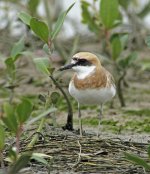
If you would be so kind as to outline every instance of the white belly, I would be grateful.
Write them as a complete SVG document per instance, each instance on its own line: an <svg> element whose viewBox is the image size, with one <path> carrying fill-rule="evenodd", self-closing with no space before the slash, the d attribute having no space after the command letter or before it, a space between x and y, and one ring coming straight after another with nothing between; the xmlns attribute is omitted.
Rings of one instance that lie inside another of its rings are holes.
<svg viewBox="0 0 150 174"><path fill-rule="evenodd" d="M70 82L69 87L69 91L70 95L76 99L80 104L84 104L91 105L102 104L110 100L114 97L116 93L116 89L113 85L109 88L92 89L80 90L76 89L73 83L74 82Z"/></svg>

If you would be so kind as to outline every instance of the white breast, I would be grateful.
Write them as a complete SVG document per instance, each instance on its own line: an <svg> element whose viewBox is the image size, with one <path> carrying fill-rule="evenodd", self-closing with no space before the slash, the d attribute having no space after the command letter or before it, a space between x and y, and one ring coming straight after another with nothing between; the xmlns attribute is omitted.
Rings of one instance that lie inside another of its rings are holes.
<svg viewBox="0 0 150 174"><path fill-rule="evenodd" d="M85 67L87 66L76 66L72 68L72 69L76 71L78 79L83 79L93 73L94 73L95 69L95 66L93 65L89 66Z"/></svg>
<svg viewBox="0 0 150 174"><path fill-rule="evenodd" d="M76 99L80 104L84 104L91 105L102 104L110 100L114 97L116 93L116 89L113 85L109 88L90 89L83 90L79 90L75 88L73 81L71 81L69 85L69 91L70 95Z"/></svg>

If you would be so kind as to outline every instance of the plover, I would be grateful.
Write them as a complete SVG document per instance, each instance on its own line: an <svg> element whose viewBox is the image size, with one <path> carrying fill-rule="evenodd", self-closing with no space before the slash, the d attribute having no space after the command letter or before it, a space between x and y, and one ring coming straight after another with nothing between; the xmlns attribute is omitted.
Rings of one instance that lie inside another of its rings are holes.
<svg viewBox="0 0 150 174"><path fill-rule="evenodd" d="M116 93L116 89L113 76L112 76L110 72L108 71L102 66L100 61L97 56L89 52L80 52L76 54L75 54L72 59L70 64L64 66L60 68L61 71L69 69L74 69L75 73L69 84L69 92L71 96L75 98L75 99L78 103L78 114L79 124L80 136L82 136L82 127L81 116L80 105L98 105L100 106L100 110L98 118L99 118L98 130L98 134L99 134L100 122L102 118L103 112L103 104L110 100L114 97Z"/></svg>

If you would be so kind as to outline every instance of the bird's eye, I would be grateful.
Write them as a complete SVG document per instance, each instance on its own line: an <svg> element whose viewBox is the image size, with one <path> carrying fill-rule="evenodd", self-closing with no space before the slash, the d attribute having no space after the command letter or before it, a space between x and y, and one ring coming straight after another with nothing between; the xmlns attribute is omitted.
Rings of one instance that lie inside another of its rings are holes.
<svg viewBox="0 0 150 174"><path fill-rule="evenodd" d="M83 66L90 66L92 64L86 59L78 59L78 65Z"/></svg>
<svg viewBox="0 0 150 174"><path fill-rule="evenodd" d="M75 57L71 58L75 61L78 61L78 58Z"/></svg>
<svg viewBox="0 0 150 174"><path fill-rule="evenodd" d="M80 59L80 62L85 63L83 62L87 62L87 60L85 59Z"/></svg>

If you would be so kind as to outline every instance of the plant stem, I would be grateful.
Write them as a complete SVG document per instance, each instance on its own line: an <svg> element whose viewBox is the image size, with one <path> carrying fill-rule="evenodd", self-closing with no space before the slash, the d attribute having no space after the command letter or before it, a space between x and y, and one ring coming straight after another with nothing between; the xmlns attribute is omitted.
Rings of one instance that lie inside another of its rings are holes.
<svg viewBox="0 0 150 174"><path fill-rule="evenodd" d="M71 104L65 92L59 84L51 74L50 76L49 76L58 89L60 90L64 97L64 99L65 99L68 106L68 113L67 122L65 126L64 125L64 129L73 130L73 113Z"/></svg>
<svg viewBox="0 0 150 174"><path fill-rule="evenodd" d="M122 83L124 79L126 73L124 70L124 74L123 72L122 76L120 76L120 78L118 80L117 85L118 95L121 106L121 107L125 107L125 101L123 96L122 87Z"/></svg>
<svg viewBox="0 0 150 174"><path fill-rule="evenodd" d="M109 37L109 32L106 28L104 32L105 35L106 43L109 48L110 45L109 39L110 35Z"/></svg>
<svg viewBox="0 0 150 174"><path fill-rule="evenodd" d="M14 88L10 89L11 90L10 93L9 102L11 105L14 97Z"/></svg>
<svg viewBox="0 0 150 174"><path fill-rule="evenodd" d="M20 137L22 133L22 124L20 124L16 134L16 142L17 154L19 154L20 148Z"/></svg>
<svg viewBox="0 0 150 174"><path fill-rule="evenodd" d="M38 139L38 134L35 134L31 141L27 146L28 148L32 148L37 141ZM46 118L42 118L42 119L38 128L36 132L41 132L42 128L43 128Z"/></svg>
<svg viewBox="0 0 150 174"><path fill-rule="evenodd" d="M45 0L43 1L46 14L47 21L49 28L50 32L52 32L52 19L51 15L50 8L52 4L52 3L53 2L49 3L49 0ZM55 47L63 59L64 63L66 61L67 53L66 52L59 43L56 42L58 41L54 41L53 43L55 46ZM48 46L51 51L51 46L52 42L51 39L49 39ZM51 56L51 52L49 55Z"/></svg>

